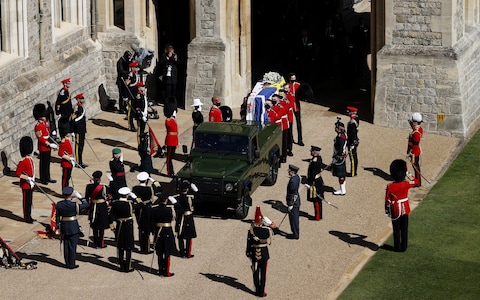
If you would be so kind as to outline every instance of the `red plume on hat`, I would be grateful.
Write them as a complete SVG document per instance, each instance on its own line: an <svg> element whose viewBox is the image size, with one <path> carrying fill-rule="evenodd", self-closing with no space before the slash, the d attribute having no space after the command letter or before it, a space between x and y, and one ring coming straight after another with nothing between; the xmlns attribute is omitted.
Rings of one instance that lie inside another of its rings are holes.
<svg viewBox="0 0 480 300"><path fill-rule="evenodd" d="M66 83L70 83L71 79L70 78L66 78L61 81L61 82L65 84Z"/></svg>
<svg viewBox="0 0 480 300"><path fill-rule="evenodd" d="M138 62L136 61L131 61L133 62L129 63L129 67L137 67L138 66Z"/></svg>
<svg viewBox="0 0 480 300"><path fill-rule="evenodd" d="M256 209L254 223L256 225L261 225L262 220L263 216L261 212L260 206L257 206Z"/></svg>
<svg viewBox="0 0 480 300"><path fill-rule="evenodd" d="M73 98L78 99L84 99L84 97L83 93L80 93L78 94Z"/></svg>

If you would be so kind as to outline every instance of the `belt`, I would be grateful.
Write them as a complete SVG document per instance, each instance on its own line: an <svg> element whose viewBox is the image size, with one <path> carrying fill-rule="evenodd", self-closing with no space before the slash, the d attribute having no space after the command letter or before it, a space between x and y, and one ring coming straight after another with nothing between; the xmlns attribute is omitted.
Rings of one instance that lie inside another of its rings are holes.
<svg viewBox="0 0 480 300"><path fill-rule="evenodd" d="M125 176L125 172L116 172L118 173L113 173L113 176L118 176L116 177L121 176Z"/></svg>
<svg viewBox="0 0 480 300"><path fill-rule="evenodd" d="M94 200L90 200L90 202L95 204L102 203L106 202L106 200L102 199L92 199Z"/></svg>
<svg viewBox="0 0 480 300"><path fill-rule="evenodd" d="M167 135L178 135L178 132L167 132Z"/></svg>
<svg viewBox="0 0 480 300"><path fill-rule="evenodd" d="M266 247L269 245L265 244L255 244L250 247L259 248Z"/></svg>
<svg viewBox="0 0 480 300"><path fill-rule="evenodd" d="M397 200L398 203L402 203L403 202L408 201L408 198L405 198Z"/></svg>
<svg viewBox="0 0 480 300"><path fill-rule="evenodd" d="M172 224L170 223L156 223L155 225L160 228L163 227L172 227Z"/></svg>
<svg viewBox="0 0 480 300"><path fill-rule="evenodd" d="M184 214L185 216L193 214L193 212L191 211L185 211Z"/></svg>
<svg viewBox="0 0 480 300"><path fill-rule="evenodd" d="M60 216L60 221L73 221L77 219L76 216L67 216L69 217Z"/></svg>
<svg viewBox="0 0 480 300"><path fill-rule="evenodd" d="M116 220L120 222L128 221L129 220L134 219L131 217L128 217L124 218L117 218Z"/></svg>

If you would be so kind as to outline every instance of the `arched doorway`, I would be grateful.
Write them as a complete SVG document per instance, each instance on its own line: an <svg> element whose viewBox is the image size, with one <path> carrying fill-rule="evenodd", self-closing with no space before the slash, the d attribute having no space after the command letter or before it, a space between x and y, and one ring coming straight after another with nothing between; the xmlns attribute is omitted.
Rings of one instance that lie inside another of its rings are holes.
<svg viewBox="0 0 480 300"><path fill-rule="evenodd" d="M176 92L178 106L184 108L185 106L185 98L187 51L187 47L190 40L190 0L178 0L174 1L164 0L154 0L157 23L158 41L158 46L159 52L157 56L157 63L163 53L166 44L170 44L174 46L180 60L179 73ZM159 97L161 103L164 100L161 93ZM155 74L159 76L158 70L155 70ZM159 80L156 84L161 84Z"/></svg>
<svg viewBox="0 0 480 300"><path fill-rule="evenodd" d="M370 5L370 1L338 0L263 0L261 1L251 1L252 31L252 84L259 80L264 73L270 71L276 71L286 76L290 72L295 72L300 82L308 82L314 89L316 102L329 107L333 111L344 113L346 105L354 105L360 109L362 119L372 120L371 74L366 63L366 57L370 52L370 41L372 34L370 28L370 12L358 12L353 9L354 2L358 6L361 2ZM306 54L305 48L300 44L312 44L311 54ZM304 40L300 37L302 31L308 31L308 39Z"/></svg>

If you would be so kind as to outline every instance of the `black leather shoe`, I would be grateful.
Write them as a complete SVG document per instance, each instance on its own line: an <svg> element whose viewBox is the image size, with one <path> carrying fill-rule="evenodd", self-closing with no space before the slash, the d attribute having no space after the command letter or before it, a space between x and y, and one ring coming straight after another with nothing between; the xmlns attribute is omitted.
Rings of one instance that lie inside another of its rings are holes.
<svg viewBox="0 0 480 300"><path fill-rule="evenodd" d="M289 152L287 152L288 157L289 156L293 156L293 154L290 150Z"/></svg>
<svg viewBox="0 0 480 300"><path fill-rule="evenodd" d="M298 145L303 147L304 145L305 144L301 141L297 143L299 144Z"/></svg>
<svg viewBox="0 0 480 300"><path fill-rule="evenodd" d="M72 267L69 267L69 269L75 269L79 267L79 265L76 265Z"/></svg>
<svg viewBox="0 0 480 300"><path fill-rule="evenodd" d="M56 183L57 181L53 179L49 179L48 182L51 183Z"/></svg>

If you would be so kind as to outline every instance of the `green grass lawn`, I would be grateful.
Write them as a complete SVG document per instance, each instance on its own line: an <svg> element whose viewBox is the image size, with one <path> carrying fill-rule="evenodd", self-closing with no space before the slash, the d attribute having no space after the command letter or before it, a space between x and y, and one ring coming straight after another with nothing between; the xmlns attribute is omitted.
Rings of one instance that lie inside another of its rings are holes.
<svg viewBox="0 0 480 300"><path fill-rule="evenodd" d="M421 203L410 215L408 249L403 253L394 252L387 247L380 248L359 274L338 299L480 299L480 130L468 143L446 172ZM392 235L384 244L393 248L393 240ZM383 207L383 199L379 199L379 206Z"/></svg>

